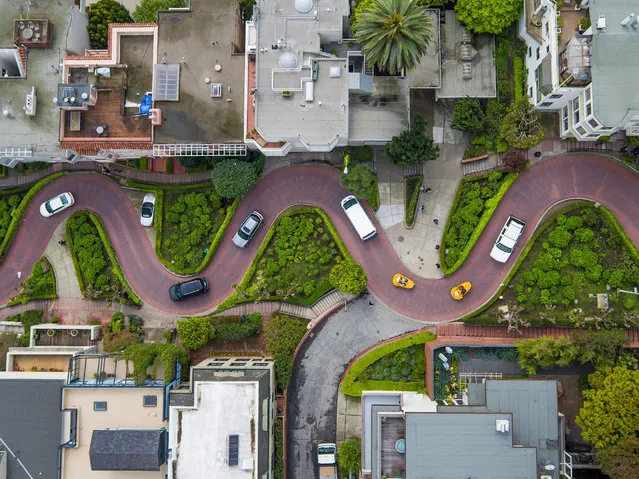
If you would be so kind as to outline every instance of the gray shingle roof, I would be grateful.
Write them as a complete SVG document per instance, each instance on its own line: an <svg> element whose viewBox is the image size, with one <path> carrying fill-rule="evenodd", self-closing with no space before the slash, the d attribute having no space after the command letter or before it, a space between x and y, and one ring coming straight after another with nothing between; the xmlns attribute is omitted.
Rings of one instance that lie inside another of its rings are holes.
<svg viewBox="0 0 639 479"><path fill-rule="evenodd" d="M93 430L89 454L92 470L129 471L157 471L165 461L165 429L158 430Z"/></svg>

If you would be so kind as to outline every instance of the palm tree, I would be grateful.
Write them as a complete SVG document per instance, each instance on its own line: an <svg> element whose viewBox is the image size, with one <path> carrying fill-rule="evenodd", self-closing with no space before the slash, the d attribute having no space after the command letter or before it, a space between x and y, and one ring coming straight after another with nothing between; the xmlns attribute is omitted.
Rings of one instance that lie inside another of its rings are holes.
<svg viewBox="0 0 639 479"><path fill-rule="evenodd" d="M361 45L368 62L376 65L380 70L393 74L399 74L404 68L411 69L420 63L421 58L425 53L433 35L433 23L430 15L418 4L418 0L377 0L371 8L361 13L356 23L355 38Z"/></svg>

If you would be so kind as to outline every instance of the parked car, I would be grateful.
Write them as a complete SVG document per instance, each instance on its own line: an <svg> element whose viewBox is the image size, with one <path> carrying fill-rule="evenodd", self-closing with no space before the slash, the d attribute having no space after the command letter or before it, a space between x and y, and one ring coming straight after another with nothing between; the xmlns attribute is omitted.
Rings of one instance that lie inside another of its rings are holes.
<svg viewBox="0 0 639 479"><path fill-rule="evenodd" d="M209 284L207 279L203 278L197 278L172 285L169 289L169 294L172 301L181 301L189 297L204 294L209 290Z"/></svg>
<svg viewBox="0 0 639 479"><path fill-rule="evenodd" d="M153 226L155 203L155 194L149 193L144 196L142 204L142 210L140 218L141 224L144 226Z"/></svg>
<svg viewBox="0 0 639 479"><path fill-rule="evenodd" d="M45 217L49 217L67 208L71 207L74 203L74 199L73 195L69 192L64 192L42 203L40 207L40 211L41 215Z"/></svg>
<svg viewBox="0 0 639 479"><path fill-rule="evenodd" d="M263 216L258 211L254 211L247 216L234 236L232 240L237 247L244 248L256 232L264 220Z"/></svg>
<svg viewBox="0 0 639 479"><path fill-rule="evenodd" d="M514 248L518 241L526 225L526 222L514 216L509 216L500 233L490 253L491 258L502 263L506 263L512 253Z"/></svg>

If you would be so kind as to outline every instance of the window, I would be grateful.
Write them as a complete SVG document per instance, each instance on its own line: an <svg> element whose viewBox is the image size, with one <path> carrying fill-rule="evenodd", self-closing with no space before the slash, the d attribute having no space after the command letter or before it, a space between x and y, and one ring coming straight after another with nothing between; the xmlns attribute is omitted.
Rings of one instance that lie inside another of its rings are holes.
<svg viewBox="0 0 639 479"><path fill-rule="evenodd" d="M143 406L146 407L156 407L157 405L157 396L149 395L145 395L147 396L143 396Z"/></svg>
<svg viewBox="0 0 639 479"><path fill-rule="evenodd" d="M592 101L590 101L585 104L586 116L588 116L592 115Z"/></svg>
<svg viewBox="0 0 639 479"><path fill-rule="evenodd" d="M545 23L544 24L544 34L547 38L549 34L549 23L547 22Z"/></svg>
<svg viewBox="0 0 639 479"><path fill-rule="evenodd" d="M540 49L538 46L536 49L536 59L539 60L540 58Z"/></svg>
<svg viewBox="0 0 639 479"><path fill-rule="evenodd" d="M549 107L553 105L553 102L544 102L539 105L541 107Z"/></svg>
<svg viewBox="0 0 639 479"><path fill-rule="evenodd" d="M582 136L584 136L586 133L585 129L582 127L580 126L576 128L576 131Z"/></svg>
<svg viewBox="0 0 639 479"><path fill-rule="evenodd" d="M550 95L550 98L554 99L558 99L562 97L564 95L560 94L554 94Z"/></svg>
<svg viewBox="0 0 639 479"><path fill-rule="evenodd" d="M533 95L533 91L532 87L529 87L528 95L531 99Z"/></svg>
<svg viewBox="0 0 639 479"><path fill-rule="evenodd" d="M598 128L600 126L598 122L594 119L590 119L589 118L588 123L592 128Z"/></svg>
<svg viewBox="0 0 639 479"><path fill-rule="evenodd" d="M95 401L93 407L94 411L107 411L107 402L105 401Z"/></svg>
<svg viewBox="0 0 639 479"><path fill-rule="evenodd" d="M532 47L529 46L528 49L528 57L530 58L532 55Z"/></svg>
<svg viewBox="0 0 639 479"><path fill-rule="evenodd" d="M572 99L573 122L575 124L579 123L580 119L579 106L579 101L578 99L574 99L573 101Z"/></svg>
<svg viewBox="0 0 639 479"><path fill-rule="evenodd" d="M546 53L549 53L550 52L550 48L548 44L546 47Z"/></svg>
<svg viewBox="0 0 639 479"><path fill-rule="evenodd" d="M564 107L563 107L561 111L562 119L563 130L566 131L568 130L569 126L568 107L566 106Z"/></svg>

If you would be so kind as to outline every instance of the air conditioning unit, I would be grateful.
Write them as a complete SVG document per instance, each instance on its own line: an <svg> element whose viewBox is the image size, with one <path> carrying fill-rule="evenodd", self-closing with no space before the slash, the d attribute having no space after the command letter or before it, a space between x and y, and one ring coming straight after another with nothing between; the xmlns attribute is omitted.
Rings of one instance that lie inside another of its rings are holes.
<svg viewBox="0 0 639 479"><path fill-rule="evenodd" d="M496 422L496 431L498 432L505 433L509 431L509 425L510 427L509 420L507 419L497 419Z"/></svg>

